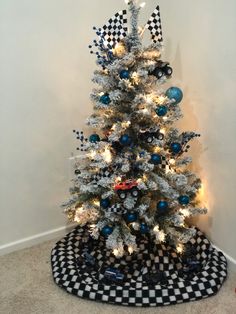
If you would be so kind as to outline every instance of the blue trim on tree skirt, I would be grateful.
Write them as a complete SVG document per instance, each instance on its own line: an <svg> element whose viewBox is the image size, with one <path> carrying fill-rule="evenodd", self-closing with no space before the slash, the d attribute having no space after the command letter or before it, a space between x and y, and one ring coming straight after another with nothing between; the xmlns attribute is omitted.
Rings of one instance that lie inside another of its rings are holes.
<svg viewBox="0 0 236 314"><path fill-rule="evenodd" d="M150 306L161 306L197 300L214 295L218 292L227 276L227 261L224 255L213 247L207 238L197 229L196 237L190 241L196 252L196 258L200 262L201 268L199 272L188 275L183 275L183 265L181 260L172 248L164 244L160 245L152 245L145 236L141 239L139 245L139 252L131 255L126 255L119 259L114 257L113 253L106 249L104 238L96 240L91 239L86 228L77 227L62 239L57 242L51 253L51 260L53 276L55 283L69 293L83 298L120 305L145 307ZM110 281L104 278L104 273L109 267L113 269L118 269L124 276L122 283ZM157 271L161 271L165 275L157 284L147 280L148 274L152 274ZM91 263L84 263L86 251Z"/></svg>

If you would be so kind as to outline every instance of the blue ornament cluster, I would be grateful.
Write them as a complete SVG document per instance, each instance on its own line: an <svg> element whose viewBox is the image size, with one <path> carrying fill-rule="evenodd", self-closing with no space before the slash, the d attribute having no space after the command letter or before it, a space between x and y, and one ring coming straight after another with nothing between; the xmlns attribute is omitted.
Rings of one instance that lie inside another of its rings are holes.
<svg viewBox="0 0 236 314"><path fill-rule="evenodd" d="M102 199L100 202L100 206L105 209L107 209L110 205L110 201L107 197L106 199Z"/></svg>
<svg viewBox="0 0 236 314"><path fill-rule="evenodd" d="M174 99L175 100L174 104L177 104L181 102L183 98L183 93L181 89L177 87L173 87L169 88L166 92L166 96L170 99Z"/></svg>
<svg viewBox="0 0 236 314"><path fill-rule="evenodd" d="M182 150L182 145L180 143L176 142L172 143L171 143L170 147L170 151L174 154L179 154Z"/></svg>
<svg viewBox="0 0 236 314"><path fill-rule="evenodd" d="M161 215L165 214L169 209L169 205L167 201L162 200L158 202L157 205L158 214Z"/></svg>
<svg viewBox="0 0 236 314"><path fill-rule="evenodd" d="M150 230L148 225L145 223L141 223L140 226L140 232L141 234L145 234L149 233Z"/></svg>
<svg viewBox="0 0 236 314"><path fill-rule="evenodd" d="M158 154L153 154L152 153L150 162L155 165L158 165L162 163L162 156Z"/></svg>
<svg viewBox="0 0 236 314"><path fill-rule="evenodd" d="M137 213L133 212L130 212L126 214L125 217L126 222L131 223L137 221L138 217Z"/></svg>
<svg viewBox="0 0 236 314"><path fill-rule="evenodd" d="M127 134L123 134L120 138L119 140L120 144L124 146L128 146L130 145L132 141L131 137Z"/></svg>

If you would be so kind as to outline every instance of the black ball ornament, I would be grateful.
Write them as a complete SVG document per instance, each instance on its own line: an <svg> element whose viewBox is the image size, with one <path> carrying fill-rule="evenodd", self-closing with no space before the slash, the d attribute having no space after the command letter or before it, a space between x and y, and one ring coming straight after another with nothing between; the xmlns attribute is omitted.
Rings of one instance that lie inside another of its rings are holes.
<svg viewBox="0 0 236 314"><path fill-rule="evenodd" d="M123 79L129 79L130 77L130 72L127 70L121 70L119 76L120 74L120 78Z"/></svg>
<svg viewBox="0 0 236 314"><path fill-rule="evenodd" d="M180 143L175 142L170 145L170 149L173 154L178 154L182 151L182 147Z"/></svg>
<svg viewBox="0 0 236 314"><path fill-rule="evenodd" d="M137 221L138 217L137 213L134 212L130 212L125 215L125 220L129 223L131 223Z"/></svg>
<svg viewBox="0 0 236 314"><path fill-rule="evenodd" d="M91 143L95 143L100 141L100 138L98 134L92 134L91 136L90 134L89 141Z"/></svg>
<svg viewBox="0 0 236 314"><path fill-rule="evenodd" d="M131 139L129 135L127 134L125 134L121 136L119 140L120 144L124 146L129 146L131 143Z"/></svg>
<svg viewBox="0 0 236 314"><path fill-rule="evenodd" d="M153 154L152 153L150 162L155 165L157 165L161 164L162 160L162 159L161 155L157 154Z"/></svg>
<svg viewBox="0 0 236 314"><path fill-rule="evenodd" d="M187 195L181 195L178 199L179 203L182 205L188 205L190 201L190 197Z"/></svg>
<svg viewBox="0 0 236 314"><path fill-rule="evenodd" d="M105 94L101 96L99 100L102 104L107 105L109 105L111 101L111 100L108 94Z"/></svg>
<svg viewBox="0 0 236 314"><path fill-rule="evenodd" d="M101 234L106 237L110 235L110 233L111 235L113 231L113 227L107 225L105 226L101 229Z"/></svg>
<svg viewBox="0 0 236 314"><path fill-rule="evenodd" d="M100 206L105 209L107 209L110 205L110 201L107 197L106 199L102 199L100 202Z"/></svg>

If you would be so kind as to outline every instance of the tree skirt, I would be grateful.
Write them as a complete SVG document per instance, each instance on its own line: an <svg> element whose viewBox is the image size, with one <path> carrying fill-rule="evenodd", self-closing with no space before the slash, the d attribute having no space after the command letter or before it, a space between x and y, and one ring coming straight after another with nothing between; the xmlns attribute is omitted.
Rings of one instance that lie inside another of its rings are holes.
<svg viewBox="0 0 236 314"><path fill-rule="evenodd" d="M57 242L51 253L51 259L53 276L56 284L70 293L83 298L115 304L133 306L161 306L197 300L211 296L217 293L227 276L227 262L225 256L214 248L206 237L197 229L196 237L190 241L196 252L196 258L200 263L200 269L196 272L185 272L183 262L171 247L167 245L155 245L149 241L147 237L140 238L138 254L126 255L121 258L115 258L111 251L106 249L105 244L105 240L102 236L99 240L94 240L90 237L86 228L77 227L61 240ZM114 269L119 271L116 279L114 279ZM111 272L111 277L109 278L103 274ZM119 282L119 273L125 275Z"/></svg>

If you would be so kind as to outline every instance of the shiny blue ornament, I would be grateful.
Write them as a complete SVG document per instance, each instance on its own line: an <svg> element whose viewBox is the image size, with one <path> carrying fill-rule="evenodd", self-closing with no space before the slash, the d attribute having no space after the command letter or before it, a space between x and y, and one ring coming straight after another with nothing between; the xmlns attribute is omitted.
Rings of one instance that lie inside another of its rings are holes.
<svg viewBox="0 0 236 314"><path fill-rule="evenodd" d="M137 221L138 217L137 213L135 213L129 212L131 213L127 213L125 217L125 220L129 223L131 223Z"/></svg>
<svg viewBox="0 0 236 314"><path fill-rule="evenodd" d="M166 92L166 96L170 99L174 99L175 100L174 104L176 104L180 103L183 98L183 94L182 90L177 87L173 87L169 88Z"/></svg>
<svg viewBox="0 0 236 314"><path fill-rule="evenodd" d="M129 79L130 75L129 71L127 70L124 70L120 71L120 78L123 79Z"/></svg>
<svg viewBox="0 0 236 314"><path fill-rule="evenodd" d="M109 105L111 101L111 100L108 94L105 94L101 96L99 100L102 104L107 105Z"/></svg>
<svg viewBox="0 0 236 314"><path fill-rule="evenodd" d="M164 200L160 201L157 203L157 206L158 214L164 214L167 210L168 212L169 206L167 201L162 201Z"/></svg>
<svg viewBox="0 0 236 314"><path fill-rule="evenodd" d="M89 142L94 143L101 141L100 140L100 138L98 134L92 134L89 138Z"/></svg>
<svg viewBox="0 0 236 314"><path fill-rule="evenodd" d="M160 117L162 117L166 115L168 111L168 108L167 107L163 105L164 106L161 106L157 107L155 111L156 111L156 114Z"/></svg>
<svg viewBox="0 0 236 314"><path fill-rule="evenodd" d="M173 143L170 145L170 149L172 153L177 154L181 152L182 148L181 144L179 143Z"/></svg>
<svg viewBox="0 0 236 314"><path fill-rule="evenodd" d="M141 223L140 226L140 232L143 234L145 234L149 232L149 228L147 224L145 223Z"/></svg>
<svg viewBox="0 0 236 314"><path fill-rule="evenodd" d="M104 208L105 209L107 209L110 205L110 201L107 197L106 199L102 199L100 202L100 206Z"/></svg>
<svg viewBox="0 0 236 314"><path fill-rule="evenodd" d="M190 199L188 195L181 195L178 199L179 203L182 205L188 205L190 201Z"/></svg>
<svg viewBox="0 0 236 314"><path fill-rule="evenodd" d="M110 236L108 235L112 234L113 230L113 227L106 225L108 226L104 226L101 231L101 234L106 237L106 236Z"/></svg>
<svg viewBox="0 0 236 314"><path fill-rule="evenodd" d="M127 134L125 134L121 136L119 140L120 144L124 145L125 146L129 146L131 143L131 139L129 135Z"/></svg>
<svg viewBox="0 0 236 314"><path fill-rule="evenodd" d="M151 163L153 163L155 165L161 164L162 160L162 159L161 155L157 154L152 154L151 157Z"/></svg>

